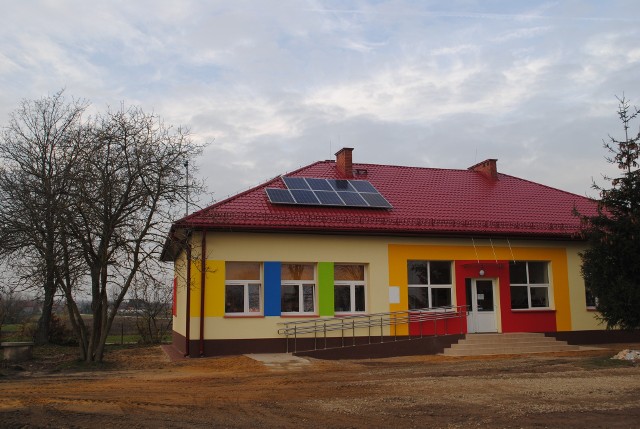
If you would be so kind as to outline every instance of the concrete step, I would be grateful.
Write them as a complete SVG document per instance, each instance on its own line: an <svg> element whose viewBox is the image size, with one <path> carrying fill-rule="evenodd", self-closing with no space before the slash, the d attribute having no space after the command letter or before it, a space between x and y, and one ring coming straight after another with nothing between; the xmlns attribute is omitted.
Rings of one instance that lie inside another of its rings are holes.
<svg viewBox="0 0 640 429"><path fill-rule="evenodd" d="M554 338L544 336L544 334L534 333L510 333L508 334L468 334L465 339L460 340L457 344L453 344L450 348L445 349L443 354L450 356L471 356L501 354L520 354L571 351L580 350L579 346L568 345L565 341L559 341Z"/></svg>
<svg viewBox="0 0 640 429"><path fill-rule="evenodd" d="M536 333L531 334L527 333L526 335L514 334L468 334L465 339L465 343L472 344L515 344L535 342L542 343L540 342L552 343L556 343L556 339L552 337L546 337L544 334Z"/></svg>

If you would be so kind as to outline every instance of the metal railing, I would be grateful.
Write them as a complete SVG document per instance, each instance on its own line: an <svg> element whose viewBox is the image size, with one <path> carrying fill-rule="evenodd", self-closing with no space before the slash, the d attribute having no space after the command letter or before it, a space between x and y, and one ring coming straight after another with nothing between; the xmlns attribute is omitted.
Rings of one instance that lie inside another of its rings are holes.
<svg viewBox="0 0 640 429"><path fill-rule="evenodd" d="M278 323L285 326L278 330L278 334L286 336L286 353L290 351L290 340L293 339L292 353L298 352L298 341L304 339L309 343L313 338L313 347L304 350L313 350L344 347L357 345L356 339L368 338L368 342L360 342L360 344L372 344L372 338L376 338L375 343L383 343L385 336L385 328L389 326L388 337L393 337L393 341L398 341L398 327L407 326L407 335L403 335L401 339L417 339L426 336L438 336L439 327L445 335L450 334L448 319L459 319L459 333L463 335L467 312L467 306L449 306L442 307L426 308L392 312L342 316L327 318L320 318ZM341 336L326 335L340 330ZM417 333L411 334L412 325L417 327ZM328 347L328 339L334 344L338 342L337 346Z"/></svg>

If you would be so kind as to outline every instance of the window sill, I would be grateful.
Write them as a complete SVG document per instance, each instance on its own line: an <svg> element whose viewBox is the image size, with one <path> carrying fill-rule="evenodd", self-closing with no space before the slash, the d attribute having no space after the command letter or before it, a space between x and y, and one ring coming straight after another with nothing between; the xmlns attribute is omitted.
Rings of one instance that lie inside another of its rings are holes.
<svg viewBox="0 0 640 429"><path fill-rule="evenodd" d="M365 316L369 315L365 312L342 312L340 313L335 313L334 316L337 317L341 317L360 316Z"/></svg>
<svg viewBox="0 0 640 429"><path fill-rule="evenodd" d="M226 314L222 317L227 318L262 318L266 317L262 314L239 313L238 313L236 314Z"/></svg>
<svg viewBox="0 0 640 429"><path fill-rule="evenodd" d="M307 314L281 314L280 317L283 318L317 318L320 316L319 315L314 313L311 313Z"/></svg>
<svg viewBox="0 0 640 429"><path fill-rule="evenodd" d="M599 312L596 307L586 307L586 310L589 312Z"/></svg>
<svg viewBox="0 0 640 429"><path fill-rule="evenodd" d="M530 308L526 309L511 309L512 312L517 313L555 313L556 311L555 309L547 308Z"/></svg>

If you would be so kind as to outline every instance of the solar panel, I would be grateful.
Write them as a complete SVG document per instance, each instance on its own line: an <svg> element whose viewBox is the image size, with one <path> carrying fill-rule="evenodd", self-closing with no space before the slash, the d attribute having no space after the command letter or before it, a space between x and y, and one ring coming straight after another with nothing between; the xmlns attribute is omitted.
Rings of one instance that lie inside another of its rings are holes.
<svg viewBox="0 0 640 429"><path fill-rule="evenodd" d="M375 193L379 192L376 189L370 182L362 180L349 180L350 184L359 192L364 192Z"/></svg>
<svg viewBox="0 0 640 429"><path fill-rule="evenodd" d="M296 203L292 196L289 190L285 189L271 188L266 188L266 192L268 196L271 203L281 204Z"/></svg>
<svg viewBox="0 0 640 429"><path fill-rule="evenodd" d="M326 179L316 178L306 178L306 179L312 190L321 191L333 191L333 189Z"/></svg>
<svg viewBox="0 0 640 429"><path fill-rule="evenodd" d="M327 182L337 191L349 191L354 192L355 190L350 184L348 180L327 179Z"/></svg>
<svg viewBox="0 0 640 429"><path fill-rule="evenodd" d="M368 205L366 201L361 197L359 193L356 192L338 191L338 195L340 196L347 206L362 206L367 207Z"/></svg>
<svg viewBox="0 0 640 429"><path fill-rule="evenodd" d="M287 188L291 190L294 189L310 189L309 185L307 183L304 178L296 177L282 177L282 179L287 187Z"/></svg>
<svg viewBox="0 0 640 429"><path fill-rule="evenodd" d="M271 203L276 204L309 205L322 206L372 208L392 208L391 204L384 198L368 180L351 180L297 177L281 177L288 189L272 188L266 188L266 192Z"/></svg>
<svg viewBox="0 0 640 429"><path fill-rule="evenodd" d="M345 204L335 191L315 191L315 195L317 196L320 201L321 205L338 206L344 206Z"/></svg>
<svg viewBox="0 0 640 429"><path fill-rule="evenodd" d="M297 204L314 205L320 204L320 203L314 192L310 190L296 189L291 189L290 191Z"/></svg>
<svg viewBox="0 0 640 429"><path fill-rule="evenodd" d="M362 192L360 195L369 205L370 207L385 208L392 208L391 204L379 193L366 193Z"/></svg>

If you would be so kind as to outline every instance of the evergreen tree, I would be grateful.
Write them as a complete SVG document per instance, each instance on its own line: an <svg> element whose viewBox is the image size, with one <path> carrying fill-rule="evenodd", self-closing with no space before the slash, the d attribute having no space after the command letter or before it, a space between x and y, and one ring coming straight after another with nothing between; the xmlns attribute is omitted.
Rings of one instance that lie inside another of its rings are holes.
<svg viewBox="0 0 640 429"><path fill-rule="evenodd" d="M591 216L581 215L584 224L583 233L588 241L588 249L582 253L582 272L588 291L596 298L596 307L607 328L640 329L640 172L638 166L640 154L640 131L634 134L630 132L631 125L637 119L640 112L637 108L631 108L629 100L624 97L619 99L618 115L623 125L624 133L624 141L610 136L603 144L609 153L606 161L617 166L621 173L616 177L605 177L611 184L609 188L600 187L594 184L593 188L599 191L600 197L597 214Z"/></svg>

